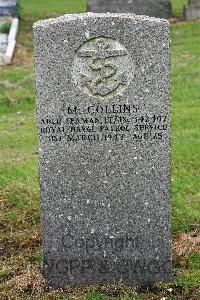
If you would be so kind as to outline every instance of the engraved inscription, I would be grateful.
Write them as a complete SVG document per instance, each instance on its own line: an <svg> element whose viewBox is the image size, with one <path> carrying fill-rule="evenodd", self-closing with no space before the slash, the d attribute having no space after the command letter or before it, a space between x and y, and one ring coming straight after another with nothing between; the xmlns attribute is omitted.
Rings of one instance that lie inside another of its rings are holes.
<svg viewBox="0 0 200 300"><path fill-rule="evenodd" d="M138 251L144 241L142 237L138 235L134 236L135 237L128 235L130 234L123 234L115 236L114 235L110 236L107 235L100 237L93 235L87 236L89 237L74 238L74 236L67 234L62 237L62 245L64 248L66 253L67 253L71 251L73 253L76 249L79 253L92 254L97 253L101 254L103 250L104 252L105 253L111 251L117 253L119 253L130 250Z"/></svg>
<svg viewBox="0 0 200 300"><path fill-rule="evenodd" d="M126 48L118 42L110 38L106 37L97 37L99 38L94 38L86 42L80 47L76 53L74 61L73 74L74 79L76 83L83 91L91 96L102 98L107 98L112 97L118 94L123 92L130 82L133 77L133 64L130 56Z"/></svg>
<svg viewBox="0 0 200 300"><path fill-rule="evenodd" d="M50 272L52 270L56 273L65 275L70 282L73 277L87 276L96 269L97 274L101 274L116 273L123 274L123 277L138 280L141 276L141 270L143 270L143 276L154 276L157 274L165 272L169 274L170 270L171 260L166 258L165 259L144 257L142 255L138 258L117 257L114 261L111 257L103 258L98 256L94 256L83 258L83 259L75 257L69 260L66 256L59 259L55 257L53 257L49 252L44 259L44 271Z"/></svg>
<svg viewBox="0 0 200 300"><path fill-rule="evenodd" d="M41 141L57 143L65 141L69 143L75 142L75 143L83 141L86 142L119 142L123 141L130 142L140 142L148 140L163 140L169 131L169 121L166 115L156 114L152 114L148 112L141 111L139 106L133 104L131 105L123 103L118 104L102 105L89 105L83 108L76 106L69 106L66 110L65 115L60 115L52 117L50 116L46 116L41 119L39 131Z"/></svg>

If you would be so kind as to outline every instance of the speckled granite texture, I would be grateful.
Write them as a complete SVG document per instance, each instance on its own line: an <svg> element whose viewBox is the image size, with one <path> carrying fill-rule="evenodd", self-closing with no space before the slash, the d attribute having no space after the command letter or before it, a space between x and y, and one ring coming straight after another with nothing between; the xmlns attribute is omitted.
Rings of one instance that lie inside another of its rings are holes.
<svg viewBox="0 0 200 300"><path fill-rule="evenodd" d="M169 23L165 20L129 14L86 14L66 15L58 18L41 21L34 24L34 36L38 133L39 138L40 170L44 256L43 271L44 275L55 288L66 284L77 285L121 281L130 286L140 286L171 278L171 247L170 224L170 116L169 93Z"/></svg>
<svg viewBox="0 0 200 300"><path fill-rule="evenodd" d="M166 18L170 18L172 13L172 8L171 1L169 0L88 0L88 11L92 12L103 13L107 12L114 13L133 13L141 15L146 15L151 17Z"/></svg>

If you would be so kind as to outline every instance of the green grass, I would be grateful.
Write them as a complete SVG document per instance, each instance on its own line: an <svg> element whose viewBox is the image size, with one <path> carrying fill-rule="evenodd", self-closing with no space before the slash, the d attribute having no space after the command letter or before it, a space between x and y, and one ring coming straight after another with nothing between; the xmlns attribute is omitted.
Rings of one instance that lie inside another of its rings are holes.
<svg viewBox="0 0 200 300"><path fill-rule="evenodd" d="M43 18L47 16L52 15L68 13L82 12L86 10L86 6L87 0L57 0L59 1L51 0L34 0L30 1L24 0L20 0L21 14L22 18L24 16L30 16L38 18L39 17Z"/></svg>
<svg viewBox="0 0 200 300"><path fill-rule="evenodd" d="M200 162L200 139L199 132L200 124L199 120L200 110L200 53L199 42L200 22L180 23L172 25L172 67L171 71L172 89L171 109L172 129L172 226L174 241L174 266L175 276L172 282L168 284L161 283L148 289L134 291L121 285L100 286L73 290L61 290L53 291L43 283L40 273L40 264L42 260L40 232L40 209L38 175L38 149L36 133L33 59L32 54L32 24L35 20L68 12L84 11L86 4L86 0L63 0L55 1L51 0L35 1L20 0L21 12L20 31L18 37L18 47L13 65L0 69L0 202L1 206L0 219L0 238L2 242L0 263L3 267L0 273L0 299L32 299L105 300L129 300L160 299L165 296L167 300L178 299L198 299L198 285L200 278L200 258L196 244L198 231L195 225L199 223L200 217L200 182L199 178ZM186 1L174 0L174 15L179 16Z"/></svg>
<svg viewBox="0 0 200 300"><path fill-rule="evenodd" d="M172 0L173 16L176 17L182 15L183 9L183 8L187 3L188 5L188 0Z"/></svg>
<svg viewBox="0 0 200 300"><path fill-rule="evenodd" d="M0 33L4 33L8 34L9 33L11 24L9 23L2 23L4 24L0 25Z"/></svg>
<svg viewBox="0 0 200 300"><path fill-rule="evenodd" d="M199 150L200 144L199 130L200 126L199 118L200 110L199 100L200 90L200 58L199 37L200 23L181 24L177 24L172 27L172 182L173 218L173 229L177 230L183 228L184 224L188 226L192 223L198 223L200 219L200 212L198 208L199 204L199 186L200 164Z"/></svg>

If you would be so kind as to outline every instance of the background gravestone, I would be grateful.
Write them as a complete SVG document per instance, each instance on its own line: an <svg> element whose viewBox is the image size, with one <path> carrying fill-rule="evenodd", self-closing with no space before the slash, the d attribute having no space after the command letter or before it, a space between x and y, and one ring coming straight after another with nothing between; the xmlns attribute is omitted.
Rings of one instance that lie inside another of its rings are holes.
<svg viewBox="0 0 200 300"><path fill-rule="evenodd" d="M17 0L0 0L0 16L13 16L13 17L17 16Z"/></svg>
<svg viewBox="0 0 200 300"><path fill-rule="evenodd" d="M88 11L102 13L100 12L127 13L133 13L141 15L145 15L153 17L166 18L170 18L172 9L171 6L171 1L169 0L88 0Z"/></svg>
<svg viewBox="0 0 200 300"><path fill-rule="evenodd" d="M184 11L184 15L185 19L189 21L192 20L200 19L200 0L189 0L189 2L187 6L185 6Z"/></svg>
<svg viewBox="0 0 200 300"><path fill-rule="evenodd" d="M75 285L112 282L118 279L131 286L148 284L161 280L169 280L171 276L171 252L169 190L170 179L169 68L169 23L164 20L127 14L97 14L89 13L70 15L35 23L34 30L38 132L39 136L41 195L42 203L43 241L44 262L43 271L45 276L55 287L67 284Z"/></svg>

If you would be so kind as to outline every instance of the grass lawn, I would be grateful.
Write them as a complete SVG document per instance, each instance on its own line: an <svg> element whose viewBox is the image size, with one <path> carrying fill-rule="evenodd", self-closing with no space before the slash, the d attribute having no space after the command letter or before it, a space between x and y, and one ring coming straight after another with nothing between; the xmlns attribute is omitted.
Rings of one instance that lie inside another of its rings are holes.
<svg viewBox="0 0 200 300"><path fill-rule="evenodd" d="M173 16L179 16L181 15L183 11L183 7L187 4L188 4L188 0L171 0L173 11Z"/></svg>
<svg viewBox="0 0 200 300"><path fill-rule="evenodd" d="M43 18L49 16L50 14L53 15L67 13L72 13L81 12L85 11L86 7L87 0L57 0L59 1L51 0L33 0L29 1L25 0L20 0L21 14L23 16L31 16L36 18L40 17Z"/></svg>
<svg viewBox="0 0 200 300"><path fill-rule="evenodd" d="M86 0L61 0L57 1L49 0L20 0L21 18L17 49L13 64L5 68L0 68L0 203L1 207L0 218L0 238L1 242L0 251L1 255L0 262L0 299L57 299L80 300L119 300L160 299L164 297L168 300L199 299L200 294L198 290L200 279L200 241L198 224L200 220L200 137L199 133L200 97L200 22L181 22L172 25L172 68L171 72L172 88L171 112L172 122L172 217L174 277L172 282L166 284L160 283L148 289L132 290L120 284L105 286L86 287L77 290L69 289L52 291L44 282L40 273L40 264L42 260L40 232L40 221L38 173L38 154L35 119L35 104L32 47L32 22L38 19L68 12L84 11L86 4ZM180 15L183 6L188 0L173 0L174 16Z"/></svg>

